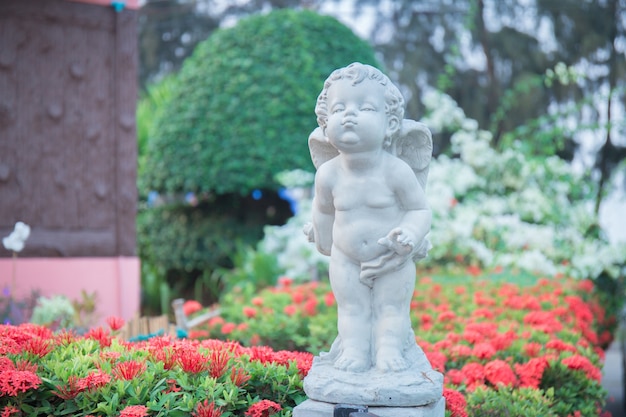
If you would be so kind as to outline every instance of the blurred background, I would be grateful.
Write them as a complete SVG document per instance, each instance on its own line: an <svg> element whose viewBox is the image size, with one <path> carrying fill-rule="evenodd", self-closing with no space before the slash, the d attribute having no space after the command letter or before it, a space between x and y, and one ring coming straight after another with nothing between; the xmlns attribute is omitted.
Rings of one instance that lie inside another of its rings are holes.
<svg viewBox="0 0 626 417"><path fill-rule="evenodd" d="M624 1L512 0L386 1L355 0L264 1L146 0L139 10L139 87L138 124L140 213L138 219L138 239L142 265L143 309L160 311L175 294L212 302L224 289L242 280L270 281L280 274L323 277L325 262L305 247L292 248L288 242L301 239L295 214L306 217L312 166L305 143L309 132L316 126L312 107L324 79L332 69L358 60L380 66L401 89L407 101L406 117L425 121L434 132L436 166L431 173L430 202L442 212L434 226L433 238L447 249L431 253L430 266L456 262L484 267L503 264L548 273L558 271L593 278L608 273L614 277L623 273L624 253L617 249L626 238L623 197L626 148L624 109L626 10ZM594 252L594 260L584 260L584 252ZM295 227L266 227L283 225L289 218ZM313 260L294 266L297 257ZM455 221L464 224L466 230L455 230ZM448 212L450 204L457 206L457 212ZM485 211L485 201L495 206Z"/></svg>

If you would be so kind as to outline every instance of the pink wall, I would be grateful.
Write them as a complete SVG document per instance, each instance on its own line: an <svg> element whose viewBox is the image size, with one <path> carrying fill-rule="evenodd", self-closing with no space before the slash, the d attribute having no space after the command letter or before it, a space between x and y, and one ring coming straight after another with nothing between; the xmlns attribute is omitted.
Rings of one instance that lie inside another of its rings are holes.
<svg viewBox="0 0 626 417"><path fill-rule="evenodd" d="M140 302L140 263L138 257L111 257L107 258L17 258L15 266L16 285L15 294L18 297L27 295L36 288L43 296L64 295L72 300L81 298L81 290L97 293L96 314L98 320L97 325L103 325L107 317L114 315L130 320L139 312ZM0 288L11 287L14 266L12 258L0 258Z"/></svg>

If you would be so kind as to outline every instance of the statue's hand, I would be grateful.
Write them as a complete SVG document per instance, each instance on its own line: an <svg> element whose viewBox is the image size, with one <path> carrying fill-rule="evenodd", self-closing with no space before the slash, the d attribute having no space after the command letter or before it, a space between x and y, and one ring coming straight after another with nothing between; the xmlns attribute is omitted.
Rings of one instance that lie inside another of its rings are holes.
<svg viewBox="0 0 626 417"><path fill-rule="evenodd" d="M415 244L410 236L401 228L395 228L386 236L378 240L378 244L386 247L399 255L407 255L411 253L415 248Z"/></svg>
<svg viewBox="0 0 626 417"><path fill-rule="evenodd" d="M389 250L376 258L367 262L363 262L361 266L360 281L366 285L372 287L374 278L381 276L397 270L404 266L409 259L411 258L415 245L411 237L400 228L395 228L386 236L378 240L378 244L382 245Z"/></svg>
<svg viewBox="0 0 626 417"><path fill-rule="evenodd" d="M315 242L315 238L313 225L310 221L303 226L303 233L306 235L309 242Z"/></svg>

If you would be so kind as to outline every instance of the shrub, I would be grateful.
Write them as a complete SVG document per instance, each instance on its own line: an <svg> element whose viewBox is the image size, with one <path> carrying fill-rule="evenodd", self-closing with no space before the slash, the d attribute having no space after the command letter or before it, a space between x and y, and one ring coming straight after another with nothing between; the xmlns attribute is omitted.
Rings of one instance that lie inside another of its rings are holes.
<svg viewBox="0 0 626 417"><path fill-rule="evenodd" d="M324 80L336 68L357 61L376 65L373 49L337 20L311 12L284 9L243 19L235 27L216 31L205 41L199 44L191 57L185 61L169 100L156 122L155 135L150 141L148 149L150 157L140 184L147 189L165 193L238 193L245 195L256 189L276 189L275 175L282 171L299 168L312 170L307 144L308 134L317 126L313 109Z"/></svg>
<svg viewBox="0 0 626 417"><path fill-rule="evenodd" d="M592 282L561 277L519 276L514 272L498 269L489 273L468 267L469 274L453 274L422 278L417 285L411 305L411 317L417 340L435 369L444 373L446 389L466 397L468 416L499 415L521 416L534 415L565 417L569 415L596 416L607 395L600 382L604 353L601 347L610 344L612 334L604 330L607 318ZM327 282L296 285L283 276L277 287L267 288L257 293L241 289L225 296L219 307L221 315L190 333L190 337L232 339L240 341L246 345L264 344L276 348L303 349L316 354L329 348L336 334L336 310L334 298ZM448 409L450 416L461 417L465 414ZM463 402L456 399L450 403L458 410Z"/></svg>
<svg viewBox="0 0 626 417"><path fill-rule="evenodd" d="M234 342L175 340L165 337L157 337L144 342L129 343L115 337L108 329L94 328L82 337L68 332L54 333L47 328L30 324L18 326L0 325L1 354L0 363L0 407L7 416L15 409L18 415L60 415L85 416L89 415L118 416L131 415L154 416L166 414L171 417L241 415L265 411L264 415L274 414L279 417L290 415L292 408L304 399L301 377L307 373L313 356L305 353L275 351L269 348L245 348ZM209 407L216 412L209 413Z"/></svg>
<svg viewBox="0 0 626 417"><path fill-rule="evenodd" d="M261 238L264 226L283 224L292 214L288 203L277 196L276 174L297 168L312 171L307 142L308 135L316 125L314 105L325 79L335 68L357 61L376 65L373 49L335 19L310 12L285 9L243 19L234 27L216 31L205 41L199 44L174 81L169 80L164 99L155 115L154 126L144 130L151 133L141 165L139 184L140 195L148 196L163 205L157 209L146 206L138 218L140 254L143 260L189 288L195 278L219 267L232 267L233 247L238 244L253 245Z"/></svg>

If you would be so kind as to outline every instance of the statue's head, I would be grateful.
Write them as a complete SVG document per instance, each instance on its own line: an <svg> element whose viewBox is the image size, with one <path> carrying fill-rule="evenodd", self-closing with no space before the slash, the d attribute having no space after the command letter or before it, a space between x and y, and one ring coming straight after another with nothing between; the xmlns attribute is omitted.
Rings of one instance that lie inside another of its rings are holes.
<svg viewBox="0 0 626 417"><path fill-rule="evenodd" d="M318 125L324 130L326 126L328 118L328 107L327 103L328 95L328 91L335 81L340 80L351 80L354 86L367 79L377 82L384 87L385 101L385 110L388 117L393 116L399 121L402 121L404 117L404 99L398 88L392 83L388 77L375 67L355 62L343 68L338 69L332 72L325 82L322 91L318 97L315 109ZM391 139L399 132L396 130L389 139Z"/></svg>

